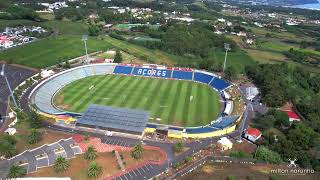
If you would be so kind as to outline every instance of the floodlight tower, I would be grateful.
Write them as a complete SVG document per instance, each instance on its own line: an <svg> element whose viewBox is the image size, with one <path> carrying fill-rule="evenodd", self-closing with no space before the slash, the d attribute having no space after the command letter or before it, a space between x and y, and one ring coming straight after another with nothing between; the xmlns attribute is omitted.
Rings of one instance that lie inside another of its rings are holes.
<svg viewBox="0 0 320 180"><path fill-rule="evenodd" d="M85 50L86 54L86 58L85 62L88 63L89 63L89 59L88 54L87 45L88 35L83 35L82 37L82 41L84 41Z"/></svg>
<svg viewBox="0 0 320 180"><path fill-rule="evenodd" d="M223 73L225 71L227 59L227 55L229 50L231 50L230 45L231 44L225 43L224 44L224 48L226 52L225 55L224 63L223 68Z"/></svg>
<svg viewBox="0 0 320 180"><path fill-rule="evenodd" d="M2 69L0 73L0 76L3 76L5 80L9 90L14 103L15 107L18 108L14 95L8 80L6 75L5 74L4 70L5 68L5 64L3 64L2 67Z"/></svg>

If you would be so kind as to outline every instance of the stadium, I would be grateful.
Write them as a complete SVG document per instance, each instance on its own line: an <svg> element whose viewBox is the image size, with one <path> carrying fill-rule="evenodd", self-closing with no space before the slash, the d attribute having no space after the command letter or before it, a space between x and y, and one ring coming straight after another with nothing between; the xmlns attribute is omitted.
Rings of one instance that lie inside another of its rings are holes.
<svg viewBox="0 0 320 180"><path fill-rule="evenodd" d="M215 74L204 71L187 68L168 67L161 65L146 64L142 65L106 63L81 66L57 73L38 84L29 95L30 105L41 114L56 120L57 124L62 124L70 127L98 129L121 133L127 133L141 136L145 133L159 132L169 137L180 138L203 138L223 135L234 131L242 116L242 112L234 113L234 101L228 91L233 85Z"/></svg>

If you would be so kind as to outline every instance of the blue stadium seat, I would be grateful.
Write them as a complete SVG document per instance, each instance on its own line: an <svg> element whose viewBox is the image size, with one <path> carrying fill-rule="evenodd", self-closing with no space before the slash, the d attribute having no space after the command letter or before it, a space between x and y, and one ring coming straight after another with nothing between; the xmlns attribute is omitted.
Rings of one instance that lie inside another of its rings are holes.
<svg viewBox="0 0 320 180"><path fill-rule="evenodd" d="M114 73L117 74L127 74L127 75L131 74L132 68L133 67L127 66L116 66L114 70Z"/></svg>
<svg viewBox="0 0 320 180"><path fill-rule="evenodd" d="M145 126L148 128L157 128L157 125L153 124L149 124L149 123Z"/></svg>
<svg viewBox="0 0 320 180"><path fill-rule="evenodd" d="M175 70L174 72L173 70L173 74L172 78L180 79L185 80L192 80L192 73L194 72L180 71Z"/></svg>
<svg viewBox="0 0 320 180"><path fill-rule="evenodd" d="M210 87L211 86L219 91L221 91L230 86L230 84L224 80L222 79L216 78L210 83Z"/></svg>
<svg viewBox="0 0 320 180"><path fill-rule="evenodd" d="M135 75L142 76L148 76L157 77L170 78L171 74L171 70L159 69L145 68L135 67L133 71L134 76Z"/></svg>
<svg viewBox="0 0 320 180"><path fill-rule="evenodd" d="M197 72L195 72L194 76L194 80L200 82L208 84L211 80L212 80L213 76L203 73Z"/></svg>
<svg viewBox="0 0 320 180"><path fill-rule="evenodd" d="M233 124L239 117L240 116L228 116L226 117L220 117L222 118L218 121L220 122L216 122L211 125L211 127L222 129L227 127Z"/></svg>
<svg viewBox="0 0 320 180"><path fill-rule="evenodd" d="M186 128L186 133L191 134L206 133L208 133L218 130L217 128L213 127L206 126L204 127L190 128Z"/></svg>

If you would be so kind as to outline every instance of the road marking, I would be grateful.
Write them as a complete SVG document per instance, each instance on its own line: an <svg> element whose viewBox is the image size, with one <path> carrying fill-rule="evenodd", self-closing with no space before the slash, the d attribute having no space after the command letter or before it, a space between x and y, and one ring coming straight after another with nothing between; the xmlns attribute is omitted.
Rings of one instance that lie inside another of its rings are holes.
<svg viewBox="0 0 320 180"><path fill-rule="evenodd" d="M123 175L126 179L127 180L129 179L126 177L126 174Z"/></svg>
<svg viewBox="0 0 320 180"><path fill-rule="evenodd" d="M149 171L149 169L147 167L147 163L144 167Z"/></svg>
<svg viewBox="0 0 320 180"><path fill-rule="evenodd" d="M139 167L137 170L140 174L141 175L143 174L139 171Z"/></svg>
<svg viewBox="0 0 320 180"><path fill-rule="evenodd" d="M130 173L131 172L126 173L130 175L130 177L132 177Z"/></svg>
<svg viewBox="0 0 320 180"><path fill-rule="evenodd" d="M137 175L137 173L136 175L135 170L131 171L135 174L136 177Z"/></svg>
<svg viewBox="0 0 320 180"><path fill-rule="evenodd" d="M152 168L150 169L153 169L153 166L150 164L146 164L148 165Z"/></svg>
<svg viewBox="0 0 320 180"><path fill-rule="evenodd" d="M140 168L145 172L143 173L147 172L142 168L144 167Z"/></svg>
<svg viewBox="0 0 320 180"><path fill-rule="evenodd" d="M121 179L119 180L122 180L121 176L117 177Z"/></svg>

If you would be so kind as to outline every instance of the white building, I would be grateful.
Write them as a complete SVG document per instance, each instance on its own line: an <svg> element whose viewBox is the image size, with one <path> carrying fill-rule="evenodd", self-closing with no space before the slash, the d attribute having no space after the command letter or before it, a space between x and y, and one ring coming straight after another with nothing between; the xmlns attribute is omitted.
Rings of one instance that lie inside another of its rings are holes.
<svg viewBox="0 0 320 180"><path fill-rule="evenodd" d="M251 101L252 99L256 97L259 93L258 88L254 87L247 87L246 90L245 95L246 93L246 99Z"/></svg>
<svg viewBox="0 0 320 180"><path fill-rule="evenodd" d="M249 140L253 142L257 141L260 137L261 139L262 134L260 130L258 129L249 127L246 131L244 137Z"/></svg>
<svg viewBox="0 0 320 180"><path fill-rule="evenodd" d="M233 144L228 138L224 137L223 137L217 142L217 146L223 151L227 150L232 149L233 145Z"/></svg>

